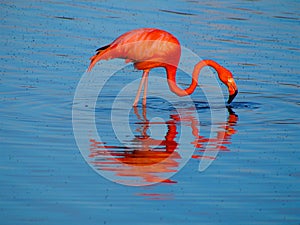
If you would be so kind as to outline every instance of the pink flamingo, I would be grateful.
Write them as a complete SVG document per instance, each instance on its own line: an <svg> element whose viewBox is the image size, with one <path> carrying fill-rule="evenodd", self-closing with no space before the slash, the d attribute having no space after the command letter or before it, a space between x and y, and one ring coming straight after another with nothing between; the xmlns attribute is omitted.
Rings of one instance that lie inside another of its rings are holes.
<svg viewBox="0 0 300 225"><path fill-rule="evenodd" d="M200 71L203 67L208 66L212 67L217 71L219 79L228 87L229 97L227 103L230 104L238 93L238 89L231 72L214 61L212 60L202 60L195 65L192 75L192 81L189 87L185 89L178 87L176 83L176 73L181 53L181 47L179 42L176 37L166 31L153 28L142 28L127 32L117 38L110 44L95 50L98 52L92 57L88 70L89 72L99 60L109 60L115 58L120 58L125 59L126 62L133 62L136 69L144 71L142 77L133 106L136 106L138 102L142 88L144 85L143 105L146 105L146 99L148 83L148 78L149 72L152 68L161 67L165 68L167 75L167 80L170 90L179 96L184 96L192 94L198 85L198 79Z"/></svg>

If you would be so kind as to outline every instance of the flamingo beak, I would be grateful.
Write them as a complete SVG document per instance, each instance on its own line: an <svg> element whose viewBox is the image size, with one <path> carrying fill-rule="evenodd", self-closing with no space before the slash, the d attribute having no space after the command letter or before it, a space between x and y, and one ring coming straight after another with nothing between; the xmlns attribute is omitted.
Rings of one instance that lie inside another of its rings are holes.
<svg viewBox="0 0 300 225"><path fill-rule="evenodd" d="M237 89L234 93L234 94L229 95L229 97L227 103L228 104L230 104L236 96L238 94L238 90Z"/></svg>
<svg viewBox="0 0 300 225"><path fill-rule="evenodd" d="M228 87L229 93L229 97L227 103L228 104L230 104L234 99L238 93L237 85L236 84L233 78L229 78L228 81L227 85Z"/></svg>

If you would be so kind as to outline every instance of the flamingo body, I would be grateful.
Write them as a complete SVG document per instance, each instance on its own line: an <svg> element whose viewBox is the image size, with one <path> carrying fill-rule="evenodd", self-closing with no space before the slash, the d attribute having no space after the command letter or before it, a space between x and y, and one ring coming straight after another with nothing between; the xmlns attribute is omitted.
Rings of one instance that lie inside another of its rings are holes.
<svg viewBox="0 0 300 225"><path fill-rule="evenodd" d="M123 58L127 62L133 62L135 67L140 70L149 70L156 67L164 67L168 64L177 67L180 57L181 49L180 44L176 37L169 33L165 31L157 29L151 28L143 28L130 31L120 36L114 41L110 44L101 48L97 49L97 54L91 58L91 63L88 70L90 71L97 61L102 60L107 60L115 58Z"/></svg>

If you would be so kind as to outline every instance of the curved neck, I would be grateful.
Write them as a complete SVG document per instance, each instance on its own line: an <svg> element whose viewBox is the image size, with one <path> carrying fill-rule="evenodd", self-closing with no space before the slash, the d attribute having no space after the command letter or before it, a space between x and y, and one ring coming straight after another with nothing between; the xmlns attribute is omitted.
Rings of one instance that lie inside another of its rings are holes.
<svg viewBox="0 0 300 225"><path fill-rule="evenodd" d="M223 67L219 65L219 64L212 60L202 60L195 65L192 75L192 81L189 87L185 89L181 89L181 88L177 86L176 79L176 75L177 67L173 66L166 67L166 68L168 83L170 90L179 96L184 96L192 94L197 86L198 86L198 80L201 69L206 66L210 66L216 70L219 76Z"/></svg>

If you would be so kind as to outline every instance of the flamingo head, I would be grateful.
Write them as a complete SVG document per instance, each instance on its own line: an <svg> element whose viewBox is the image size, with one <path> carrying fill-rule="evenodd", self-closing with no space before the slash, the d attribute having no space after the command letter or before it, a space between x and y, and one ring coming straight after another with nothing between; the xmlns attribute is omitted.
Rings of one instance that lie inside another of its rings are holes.
<svg viewBox="0 0 300 225"><path fill-rule="evenodd" d="M221 72L220 74L219 72L219 77L222 82L228 87L229 97L227 103L228 104L230 104L236 96L238 93L238 89L233 77L232 73L228 70L224 68L223 68Z"/></svg>

